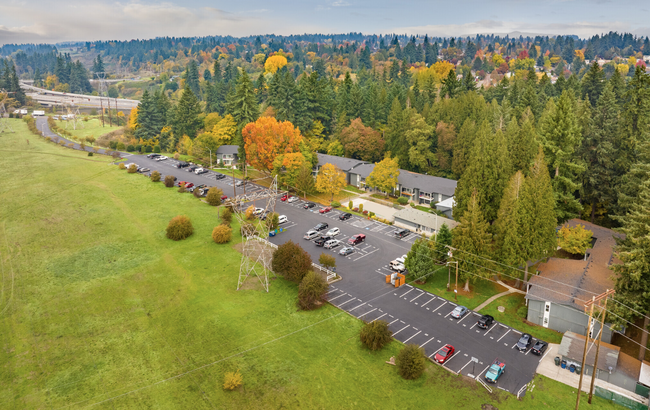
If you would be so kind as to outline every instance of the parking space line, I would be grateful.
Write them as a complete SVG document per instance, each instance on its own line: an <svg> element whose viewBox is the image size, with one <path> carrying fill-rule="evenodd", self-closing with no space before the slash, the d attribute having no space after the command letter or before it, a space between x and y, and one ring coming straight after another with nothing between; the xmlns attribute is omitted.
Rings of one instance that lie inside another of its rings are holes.
<svg viewBox="0 0 650 410"><path fill-rule="evenodd" d="M411 302L412 302L427 292L423 292L421 293L410 301Z"/></svg>
<svg viewBox="0 0 650 410"><path fill-rule="evenodd" d="M442 350L442 349L445 345L441 346L440 348L430 355L427 357L431 358L431 356L433 356L441 350Z"/></svg>
<svg viewBox="0 0 650 410"><path fill-rule="evenodd" d="M498 342L509 333L511 329L509 329L505 334L500 337L497 341Z"/></svg>
<svg viewBox="0 0 650 410"><path fill-rule="evenodd" d="M335 291L339 291L339 289L335 288L334 288L332 290L327 293L330 293Z"/></svg>
<svg viewBox="0 0 650 410"><path fill-rule="evenodd" d="M394 333L393 332L393 336L394 338L396 334L399 333L409 327L410 327L410 325L406 325L405 327Z"/></svg>
<svg viewBox="0 0 650 410"><path fill-rule="evenodd" d="M355 261L357 261L375 252L379 250L378 248L354 260Z"/></svg>
<svg viewBox="0 0 650 410"><path fill-rule="evenodd" d="M487 365L489 366L485 366L487 367L483 369L475 378L481 377L479 376L481 375L486 372L486 371L489 367L491 365Z"/></svg>
<svg viewBox="0 0 650 410"><path fill-rule="evenodd" d="M347 293L343 293L343 294L329 300L330 303L331 301L336 299L345 295L347 295Z"/></svg>
<svg viewBox="0 0 650 410"><path fill-rule="evenodd" d="M458 351L456 351L449 359L448 358L444 364L448 364L453 358L459 355L460 351L459 349Z"/></svg>
<svg viewBox="0 0 650 410"><path fill-rule="evenodd" d="M437 308L433 311L430 313L434 313L435 312L447 303L445 300L445 303L444 303Z"/></svg>
<svg viewBox="0 0 650 410"><path fill-rule="evenodd" d="M414 290L414 288L412 288L412 289L403 294L399 296L401 298L405 296L407 295L405 294L407 294Z"/></svg>
<svg viewBox="0 0 650 410"><path fill-rule="evenodd" d="M541 362L550 351L551 350L547 350L545 354L540 358L539 362L541 363Z"/></svg>
<svg viewBox="0 0 650 410"><path fill-rule="evenodd" d="M353 312L351 311L355 310L360 307L366 304L366 302L363 303L348 311L349 312Z"/></svg>
<svg viewBox="0 0 650 410"><path fill-rule="evenodd" d="M491 326L485 333L484 336L486 336L492 329L496 327L496 325Z"/></svg>
<svg viewBox="0 0 650 410"><path fill-rule="evenodd" d="M443 317L447 318L452 312L453 314L453 310L451 311L446 315Z"/></svg>
<svg viewBox="0 0 650 410"><path fill-rule="evenodd" d="M433 298L422 305L420 306L423 307L427 304L434 300L435 299L436 299L435 295Z"/></svg>
<svg viewBox="0 0 650 410"><path fill-rule="evenodd" d="M417 333L412 336L408 339L403 342L404 343L406 343L416 336L422 332L420 331L417 332Z"/></svg>
<svg viewBox="0 0 650 410"><path fill-rule="evenodd" d="M343 305L347 303L356 299L358 298L355 297L339 305L336 306L340 308Z"/></svg>
<svg viewBox="0 0 650 410"><path fill-rule="evenodd" d="M458 323L462 322L465 318L470 316L472 315L466 315L458 321Z"/></svg>
<svg viewBox="0 0 650 410"><path fill-rule="evenodd" d="M356 317L359 319L360 319L364 316L375 311L376 310L378 309L376 308L374 308L374 309L361 315L361 316Z"/></svg>
<svg viewBox="0 0 650 410"><path fill-rule="evenodd" d="M478 323L477 321L470 329L470 330L474 328Z"/></svg>
<svg viewBox="0 0 650 410"><path fill-rule="evenodd" d="M421 345L419 346L422 347L432 340L435 339L435 336L425 342Z"/></svg>
<svg viewBox="0 0 650 410"><path fill-rule="evenodd" d="M391 322L388 324L389 326L394 323L398 321L400 319L395 319L395 320Z"/></svg>
<svg viewBox="0 0 650 410"><path fill-rule="evenodd" d="M459 375L462 371L466 367L471 363L472 363L472 360L471 359L458 371Z"/></svg>
<svg viewBox="0 0 650 410"><path fill-rule="evenodd" d="M387 315L387 313L384 313L384 314L370 322L371 323L372 323L377 320L378 320Z"/></svg>

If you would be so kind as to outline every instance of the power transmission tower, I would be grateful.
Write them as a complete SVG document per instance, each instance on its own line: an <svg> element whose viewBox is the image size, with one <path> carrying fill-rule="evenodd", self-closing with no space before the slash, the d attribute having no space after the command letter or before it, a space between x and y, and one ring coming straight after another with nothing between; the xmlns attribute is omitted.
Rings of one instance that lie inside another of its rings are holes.
<svg viewBox="0 0 650 410"><path fill-rule="evenodd" d="M108 95L106 79L106 73L104 72L96 72L95 75L97 76L98 86L98 95L101 97L107 97Z"/></svg>
<svg viewBox="0 0 650 410"><path fill-rule="evenodd" d="M70 122L72 121L73 130L77 130L77 123L82 127L80 128L85 128L83 122L79 117L80 117L79 107L74 105L74 103L69 103L65 105L67 111L67 115L66 128L67 129Z"/></svg>
<svg viewBox="0 0 650 410"><path fill-rule="evenodd" d="M239 195L233 198L230 202L236 217L241 227L243 240L242 247L242 255L237 290L241 288L246 279L253 274L257 276L265 290L269 292L269 283L268 278L269 272L274 275L271 269L271 256L265 244L265 238L268 237L269 231L267 224L258 217L249 222L246 217L246 205L252 205L257 201L266 200L265 213L273 212L277 196L284 192L278 192L277 185L277 175L269 188L247 195Z"/></svg>
<svg viewBox="0 0 650 410"><path fill-rule="evenodd" d="M0 95L3 95L0 98L0 133L10 132L14 132L10 122L7 117L7 112L5 106L5 102L7 101L9 93L4 90L0 89Z"/></svg>

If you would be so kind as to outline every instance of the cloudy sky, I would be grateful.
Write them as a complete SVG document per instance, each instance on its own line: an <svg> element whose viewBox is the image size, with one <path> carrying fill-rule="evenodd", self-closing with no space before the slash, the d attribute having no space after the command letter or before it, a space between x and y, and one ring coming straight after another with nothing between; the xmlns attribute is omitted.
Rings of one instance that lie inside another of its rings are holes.
<svg viewBox="0 0 650 410"><path fill-rule="evenodd" d="M505 0L483 1L470 0L452 1L397 0L320 0L293 2L284 0L220 1L194 0L158 2L144 0L115 2L95 0L70 0L59 2L48 0L0 0L0 44L32 42L54 43L64 41L121 40L162 36L247 35L264 34L341 33L351 32L376 33L399 33L453 36L487 33L575 34L584 37L611 31L628 32L638 35L650 35L650 2L642 0L629 0L623 3L615 0Z"/></svg>

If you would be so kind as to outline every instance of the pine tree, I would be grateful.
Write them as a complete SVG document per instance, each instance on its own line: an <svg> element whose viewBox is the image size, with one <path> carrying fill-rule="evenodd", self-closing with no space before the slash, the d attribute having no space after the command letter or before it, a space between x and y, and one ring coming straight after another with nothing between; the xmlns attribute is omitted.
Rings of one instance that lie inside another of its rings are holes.
<svg viewBox="0 0 650 410"><path fill-rule="evenodd" d="M617 104L619 105L619 108L622 108L625 101L626 87L625 81L619 71L617 67L614 72L610 78L608 82L611 84L613 93L615 94Z"/></svg>
<svg viewBox="0 0 650 410"><path fill-rule="evenodd" d="M448 75L442 82L442 86L440 95L443 97L448 96L450 99L456 96L461 88L461 81L457 80L455 70L450 70Z"/></svg>
<svg viewBox="0 0 650 410"><path fill-rule="evenodd" d="M526 229L521 225L527 221L523 214L526 209L523 205L525 198L524 192L525 186L525 179L524 175L521 171L517 171L511 178L506 187L500 206L497 219L494 225L496 256L501 263L512 266L516 268L524 264L528 261L530 251L526 246L529 239L525 237ZM508 273L514 276L519 272L515 269Z"/></svg>
<svg viewBox="0 0 650 410"><path fill-rule="evenodd" d="M438 260L443 263L447 261L449 248L448 247L452 245L452 233L447 224L443 223L435 237L435 243L434 248L435 252L433 255L434 259Z"/></svg>
<svg viewBox="0 0 650 410"><path fill-rule="evenodd" d="M582 141L581 131L575 111L575 103L572 91L564 90L556 106L550 99L542 117L539 135L550 170L552 177L554 195L556 202L557 221L561 223L578 215L581 209L581 205L575 195L580 188L580 175L584 171L584 167L575 154Z"/></svg>
<svg viewBox="0 0 650 410"><path fill-rule="evenodd" d="M201 113L201 108L198 100L188 85L186 84L179 102L175 109L172 127L175 139L179 140L185 135L189 136L192 139L196 137L198 130L203 127L203 123L199 116Z"/></svg>
<svg viewBox="0 0 650 410"><path fill-rule="evenodd" d="M146 89L138 106L137 126L135 133L136 138L147 140L153 139L157 135L158 135L164 125L156 105L156 101L152 98Z"/></svg>
<svg viewBox="0 0 650 410"><path fill-rule="evenodd" d="M589 99L591 106L595 107L605 85L605 76L597 61L594 60L589 69L582 79L581 89L583 98L587 97Z"/></svg>
<svg viewBox="0 0 650 410"><path fill-rule="evenodd" d="M462 125L453 144L453 149L452 170L456 179L460 178L463 174L469 163L470 154L476 138L477 128L473 119L467 118Z"/></svg>
<svg viewBox="0 0 650 410"><path fill-rule="evenodd" d="M26 96L24 90L20 86L19 79L17 75L15 66L12 62L11 69L9 91L14 93L13 98L20 103L21 106L26 104Z"/></svg>
<svg viewBox="0 0 650 410"><path fill-rule="evenodd" d="M492 274L482 268L487 262L482 258L489 258L491 251L492 236L489 232L489 224L485 219L479 205L478 193L474 191L469 198L467 210L460 219L460 223L453 231L452 247L456 249L453 254L452 259L456 259L459 264L459 277L465 281L465 291L469 293L469 284L470 280L474 281L479 277L488 277Z"/></svg>
<svg viewBox="0 0 650 410"><path fill-rule="evenodd" d="M186 84L191 90L197 98L201 95L199 82L199 78L198 67L196 61L191 60L189 65L187 66L185 74L185 78Z"/></svg>
<svg viewBox="0 0 650 410"><path fill-rule="evenodd" d="M391 152L395 156L397 157L399 163L403 165L408 163L408 145L403 143L404 134L407 129L408 120L407 115L407 111L403 110L399 101L396 97L392 102L390 113L388 117L387 126L385 133L386 146L386 150Z"/></svg>
<svg viewBox="0 0 650 410"><path fill-rule="evenodd" d="M405 266L408 272L409 278L411 280L417 280L421 282L425 282L428 276L434 272L436 268L436 260L438 259L429 245L429 241L424 238L418 238L414 243L407 255L405 262Z"/></svg>
<svg viewBox="0 0 650 410"><path fill-rule="evenodd" d="M614 188L616 181L614 162L615 161L614 140L619 133L619 112L615 96L612 90L611 83L607 83L598 101L595 109L589 117L590 123L584 137L579 154L586 166L583 177L581 198L592 206L591 215L591 223L595 220L596 205L601 202L611 209L616 203L616 192Z"/></svg>
<svg viewBox="0 0 650 410"><path fill-rule="evenodd" d="M537 154L539 145L535 128L532 122L532 114L524 114L523 119L522 126L518 127L515 120L512 120L506 131L508 147L508 151L512 160L513 170L516 171L520 170L526 175L528 175L530 167Z"/></svg>
<svg viewBox="0 0 650 410"><path fill-rule="evenodd" d="M252 84L246 71L244 69L242 75L239 77L234 95L229 108L229 111L237 123L237 131L235 139L233 143L239 146L238 153L240 162L246 164L246 155L244 147L243 138L241 134L243 127L249 123L256 121L259 116L259 108Z"/></svg>

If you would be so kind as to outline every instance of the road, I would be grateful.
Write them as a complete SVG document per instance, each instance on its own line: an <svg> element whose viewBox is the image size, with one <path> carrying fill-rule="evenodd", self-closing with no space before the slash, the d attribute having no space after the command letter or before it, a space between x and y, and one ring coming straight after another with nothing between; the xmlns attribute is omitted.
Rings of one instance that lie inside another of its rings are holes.
<svg viewBox="0 0 650 410"><path fill-rule="evenodd" d="M130 110L136 107L140 103L137 100L119 99L87 95L67 93L57 92L31 86L21 82L21 87L26 91L26 95L30 97L34 100L45 106L72 104L79 107L98 108L107 107L110 101L111 108L115 109L116 105L118 110Z"/></svg>
<svg viewBox="0 0 650 410"><path fill-rule="evenodd" d="M316 262L323 251L336 256L336 269L343 279L330 286L329 302L363 321L386 320L396 339L405 343L412 343L422 347L430 358L447 343L453 345L457 351L444 365L449 371L473 378L484 376L488 366L497 358L506 363L507 371L492 388L498 388L515 394L532 380L541 359L528 351L520 352L514 347L522 333L510 327L496 322L487 330L479 329L475 324L481 315L471 311L460 320L450 318L450 312L457 306L454 302L421 290L408 284L395 288L385 282L385 276L391 273L389 262L397 257L406 254L417 237L413 234L401 239L396 238L393 234L395 227L355 216L345 221L340 220L341 211L335 210L323 214L319 213L320 206L310 209L304 209L305 200L289 203L277 200L275 212L288 217L288 222L282 225L284 232L268 239L277 245L290 240L300 244ZM175 175L178 180L218 187L228 196L244 194L244 187L233 187L237 180L230 177L216 181L215 172L199 175L175 167L176 160L156 161L145 156L121 153L128 161L158 171L163 175ZM336 238L345 242L350 236L361 233L366 234L366 241L356 246L354 253L344 257L338 254L342 246L328 251L303 238L304 233L320 222L328 223L328 228L337 227L342 231ZM250 183L245 189L246 193L256 192L266 188ZM38 118L39 130L44 123L46 136L49 131L46 120ZM255 205L263 208L266 204L261 201ZM472 362L471 358L477 358L477 363Z"/></svg>

